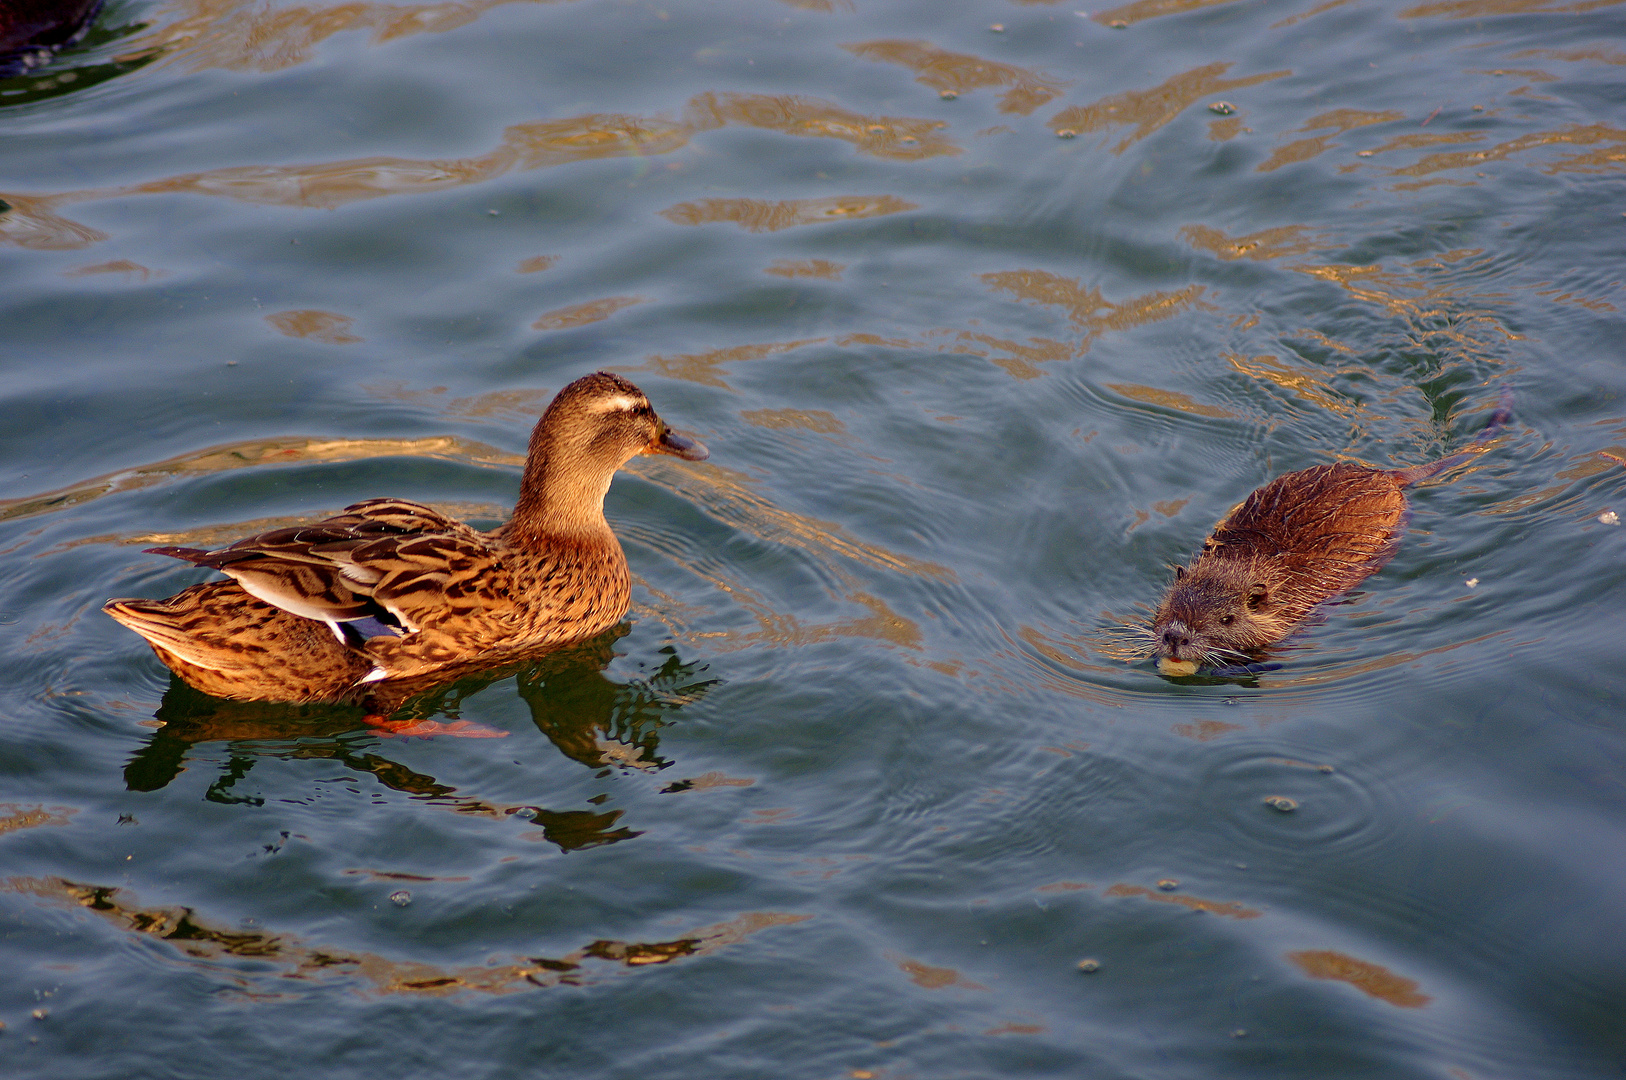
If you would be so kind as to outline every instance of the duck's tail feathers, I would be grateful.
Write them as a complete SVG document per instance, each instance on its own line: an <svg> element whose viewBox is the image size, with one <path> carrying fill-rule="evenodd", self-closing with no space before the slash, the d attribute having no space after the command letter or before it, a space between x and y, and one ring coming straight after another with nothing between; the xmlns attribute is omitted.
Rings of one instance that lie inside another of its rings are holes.
<svg viewBox="0 0 1626 1080"><path fill-rule="evenodd" d="M175 655L192 664L212 670L223 670L220 654L199 646L190 632L188 622L178 616L170 601L133 598L115 598L106 602L102 608L109 616L139 635L150 644Z"/></svg>
<svg viewBox="0 0 1626 1080"><path fill-rule="evenodd" d="M196 565L219 569L231 563L256 556L259 552L227 549L212 552L202 549L177 546L161 546L145 549L143 553L158 554L190 562Z"/></svg>

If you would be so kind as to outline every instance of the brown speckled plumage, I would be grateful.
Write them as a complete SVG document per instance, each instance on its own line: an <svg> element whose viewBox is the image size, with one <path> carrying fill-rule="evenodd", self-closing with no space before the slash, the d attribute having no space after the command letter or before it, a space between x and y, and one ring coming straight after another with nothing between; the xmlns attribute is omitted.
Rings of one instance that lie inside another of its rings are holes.
<svg viewBox="0 0 1626 1080"><path fill-rule="evenodd" d="M624 553L602 514L603 498L615 470L637 453L665 453L700 460L705 448L665 427L636 386L618 376L596 372L561 390L535 428L514 517L500 529L484 534L426 507L397 499L374 499L352 505L341 514L309 525L274 530L211 552L185 548L151 549L225 572L232 579L194 586L166 600L116 599L104 605L110 615L148 640L162 661L194 687L221 698L283 701L356 700L373 684L417 682L441 672L572 642L600 633L619 621L629 605L630 581Z"/></svg>

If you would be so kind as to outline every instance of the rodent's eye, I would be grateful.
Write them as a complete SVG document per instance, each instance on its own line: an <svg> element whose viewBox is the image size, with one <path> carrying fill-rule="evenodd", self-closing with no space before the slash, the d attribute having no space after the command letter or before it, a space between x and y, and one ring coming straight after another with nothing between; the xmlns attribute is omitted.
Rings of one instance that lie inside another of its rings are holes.
<svg viewBox="0 0 1626 1080"><path fill-rule="evenodd" d="M1235 616L1231 614L1226 614L1219 619L1220 625L1231 625L1235 620Z"/></svg>

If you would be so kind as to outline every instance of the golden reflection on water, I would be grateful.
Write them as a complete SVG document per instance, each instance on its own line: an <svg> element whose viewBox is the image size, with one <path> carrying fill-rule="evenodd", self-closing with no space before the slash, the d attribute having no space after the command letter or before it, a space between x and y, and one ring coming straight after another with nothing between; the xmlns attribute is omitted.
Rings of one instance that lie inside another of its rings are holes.
<svg viewBox="0 0 1626 1080"><path fill-rule="evenodd" d="M64 271L63 276L74 278L113 273L130 274L136 275L144 283L152 278L165 276L168 271L151 269L127 259L119 259L102 263L84 266Z"/></svg>
<svg viewBox="0 0 1626 1080"><path fill-rule="evenodd" d="M574 328L605 320L621 310L645 302L647 298L636 296L615 296L593 301L585 302L553 310L544 314L531 324L533 330L557 330Z"/></svg>
<svg viewBox="0 0 1626 1080"><path fill-rule="evenodd" d="M1401 150L1419 149L1431 146L1468 143L1482 141L1484 132L1472 131L1453 132L1418 133L1395 136L1371 150L1371 155Z"/></svg>
<svg viewBox="0 0 1626 1080"><path fill-rule="evenodd" d="M517 272L524 274L545 271L556 265L560 256L546 255L528 258L521 261L517 267Z"/></svg>
<svg viewBox="0 0 1626 1080"><path fill-rule="evenodd" d="M756 360L785 353L805 346L825 342L827 338L820 337L786 342L754 344L727 347L696 354L652 355L641 366L619 370L630 372L650 371L665 377L688 381L729 391L734 391L723 379L719 369L726 365Z"/></svg>
<svg viewBox="0 0 1626 1080"><path fill-rule="evenodd" d="M433 412L460 419L481 420L534 420L539 417L553 397L554 391L541 388L524 388L495 391L447 400L445 386L416 391L403 382L393 381L384 383L365 384L360 388L378 399L420 405Z"/></svg>
<svg viewBox="0 0 1626 1080"><path fill-rule="evenodd" d="M1094 340L1107 331L1125 330L1166 319L1191 309L1216 310L1202 298L1206 288L1192 285L1177 292L1155 292L1117 302L1107 301L1096 287L1084 288L1079 281L1036 269L985 273L979 276L990 288L1036 304L1059 307L1083 333L1066 341L1032 336L1023 342L978 331L943 328L927 331L921 339L890 337L862 332L844 334L834 342L842 348L861 346L900 349L916 349L985 358L1021 380L1042 376L1041 364L1077 359L1088 352Z"/></svg>
<svg viewBox="0 0 1626 1080"><path fill-rule="evenodd" d="M1527 151L1550 146L1593 146L1597 149L1531 165L1539 171L1551 175L1563 173L1597 174L1620 171L1626 164L1626 131L1607 124L1576 125L1556 131L1529 134L1480 150L1436 153L1427 155L1413 165L1389 170L1388 176L1423 176L1448 170L1481 167L1488 162L1504 160Z"/></svg>
<svg viewBox="0 0 1626 1080"><path fill-rule="evenodd" d="M967 979L951 968L931 966L911 959L888 953L888 957L915 985L929 989L939 989L954 988L987 991L988 987Z"/></svg>
<svg viewBox="0 0 1626 1080"><path fill-rule="evenodd" d="M1179 235L1193 247L1210 252L1223 261L1245 259L1261 261L1310 253L1323 247L1328 234L1311 232L1311 226L1301 225L1280 226L1233 238L1216 228L1196 224L1183 227Z"/></svg>
<svg viewBox="0 0 1626 1080"><path fill-rule="evenodd" d="M831 280L839 280L847 266L822 259L798 260L780 259L764 270L765 273L788 278L805 277L821 278Z"/></svg>
<svg viewBox="0 0 1626 1080"><path fill-rule="evenodd" d="M211 924L188 907L144 908L129 898L124 889L75 883L62 878L11 877L0 883L0 891L86 908L129 935L163 940L174 950L165 959L230 983L250 999L285 998L297 988L347 982L373 997L396 994L443 996L463 991L500 995L536 987L590 985L604 977L587 964L592 959L631 969L705 955L743 941L762 930L808 921L812 915L749 911L723 923L694 929L674 940L648 943L597 940L559 958L516 957L507 963L451 968L308 944L295 936L253 929L226 930ZM232 962L247 959L273 966L268 973Z"/></svg>
<svg viewBox="0 0 1626 1080"><path fill-rule="evenodd" d="M1039 270L1022 270L980 274L980 279L996 292L1004 292L1024 301L1063 309L1069 320L1083 331L1083 335L1068 344L1035 338L1026 346L968 331L955 334L957 344L979 343L1009 352L1008 365L999 358L968 348L951 350L987 356L1019 377L1030 378L1040 373L1033 363L1081 357L1100 334L1144 326L1194 309L1217 310L1202 299L1205 288L1197 284L1174 292L1156 291L1115 303L1105 299L1096 286L1084 288L1078 280Z"/></svg>
<svg viewBox="0 0 1626 1080"><path fill-rule="evenodd" d="M1272 24L1270 29L1278 29L1287 27L1350 2L1352 0L1327 0L1308 11L1288 17Z"/></svg>
<svg viewBox="0 0 1626 1080"><path fill-rule="evenodd" d="M780 2L795 8L825 13L833 13L837 12L850 13L856 10L855 0L780 0Z"/></svg>
<svg viewBox="0 0 1626 1080"><path fill-rule="evenodd" d="M689 790L704 790L725 787L752 787L756 782L754 778L731 777L717 771L711 771L699 776L676 781L661 790L663 794Z"/></svg>
<svg viewBox="0 0 1626 1080"><path fill-rule="evenodd" d="M961 152L958 146L935 134L944 122L896 117L867 117L812 98L707 93L692 99L686 123L620 114L596 114L509 126L497 148L478 157L422 160L376 157L294 166L238 166L177 175L136 184L42 195L0 195L0 241L35 250L72 250L107 238L106 234L55 214L59 204L150 194L200 194L259 204L333 209L352 202L392 195L437 191L490 180L515 168L530 170L610 157L641 157L667 153L686 145L694 133L733 123L801 136L838 138L853 143L860 151L891 159L912 160ZM755 231L780 229L799 224L867 217L913 209L915 205L892 196L850 196L774 203L751 200L707 200L666 210L667 218L691 225L713 220L733 220ZM529 269L545 268L531 259Z"/></svg>
<svg viewBox="0 0 1626 1080"><path fill-rule="evenodd" d="M444 882L458 883L473 880L468 876L430 876L399 872L380 871L362 868L351 868L340 872L347 876L364 876L373 881Z"/></svg>
<svg viewBox="0 0 1626 1080"><path fill-rule="evenodd" d="M632 614L662 622L675 640L701 646L712 655L758 647L793 648L845 639L867 639L916 651L922 650L922 635L916 623L895 613L879 598L857 591L842 598L870 611L870 615L811 625L791 614L778 612L747 585L715 568L709 555L695 558L662 545L662 537L624 528L623 535L660 551L675 563L728 597L730 601L750 614L757 624L755 630L699 631L692 628L692 621L706 618L710 612L682 602L635 577L634 584L646 589L657 601L649 606L634 599ZM820 560L846 583L852 578L827 558Z"/></svg>
<svg viewBox="0 0 1626 1080"><path fill-rule="evenodd" d="M1503 15L1552 13L1557 14L1580 14L1619 5L1626 0L1580 0L1576 2L1564 3L1559 0L1446 0L1442 2L1424 4L1405 9L1397 14L1402 18L1444 17L1457 19L1493 17Z"/></svg>
<svg viewBox="0 0 1626 1080"><path fill-rule="evenodd" d="M1046 76L1039 72L970 55L944 51L922 41L880 40L841 46L860 58L903 65L916 72L916 81L933 88L942 96L951 97L983 87L1011 87L999 100L999 112L1026 115L1060 95L1071 83Z"/></svg>
<svg viewBox="0 0 1626 1080"><path fill-rule="evenodd" d="M1573 459L1574 464L1556 473L1555 478L1561 482L1547 487L1515 495L1480 511L1483 516L1499 516L1515 513L1551 500L1553 504L1547 511L1549 516L1580 511L1589 518L1592 514L1587 492L1577 489L1581 482L1626 465L1626 447L1616 446L1584 454Z"/></svg>
<svg viewBox="0 0 1626 1080"><path fill-rule="evenodd" d="M1239 419L1241 414L1216 406L1204 405L1193 400L1190 396L1180 392L1131 384L1106 384L1107 388L1133 401L1158 407L1171 409L1197 416L1213 419Z"/></svg>
<svg viewBox="0 0 1626 1080"><path fill-rule="evenodd" d="M1527 57L1535 57L1572 62L1595 61L1618 66L1626 65L1626 53L1602 47L1587 49L1548 49L1540 48L1523 50L1510 54L1510 59L1519 59Z"/></svg>
<svg viewBox="0 0 1626 1080"><path fill-rule="evenodd" d="M57 205L70 199L65 195L27 196L0 193L0 241L30 250L68 250L80 248L107 239L108 234L57 215L53 210Z"/></svg>
<svg viewBox="0 0 1626 1080"><path fill-rule="evenodd" d="M1365 367L1335 368L1289 364L1272 355L1265 354L1249 357L1233 353L1223 353L1223 357L1238 372L1261 382L1265 382L1291 392L1303 400L1352 421L1361 411L1361 407L1341 397L1331 386L1332 379L1348 371L1365 371Z"/></svg>
<svg viewBox="0 0 1626 1080"><path fill-rule="evenodd" d="M668 220L680 225L697 225L719 222L732 222L751 232L778 231L796 226L875 217L917 209L918 205L890 195L874 196L837 196L820 198L771 201L743 198L715 198L677 204L659 213Z"/></svg>
<svg viewBox="0 0 1626 1080"><path fill-rule="evenodd" d="M1505 326L1497 311L1506 294L1470 292L1463 282L1491 273L1495 259L1480 249L1459 249L1394 267L1302 264L1292 269L1341 286L1355 298L1373 306L1395 322L1407 341L1431 354L1434 375L1468 363L1482 375L1506 368L1507 360L1496 351L1500 344L1523 339ZM1405 385L1396 385L1395 392L1408 392Z"/></svg>
<svg viewBox="0 0 1626 1080"><path fill-rule="evenodd" d="M505 147L483 157L457 160L417 160L388 157L374 157L297 166L238 166L178 175L123 187L71 193L65 197L77 201L141 194L195 194L222 197L249 203L331 209L353 202L394 194L443 190L489 179L513 167L516 155Z"/></svg>
<svg viewBox="0 0 1626 1080"><path fill-rule="evenodd" d="M1468 69L1466 73L1496 76L1503 76L1510 75L1528 79L1534 82L1557 82L1559 77L1539 69Z"/></svg>
<svg viewBox="0 0 1626 1080"><path fill-rule="evenodd" d="M891 116L870 116L852 112L833 103L801 96L706 92L691 99L685 117L695 130L706 130L732 124L755 127L795 136L833 138L852 143L860 152L891 160L915 160L962 153L962 148L937 133L948 126L945 121Z"/></svg>
<svg viewBox="0 0 1626 1080"><path fill-rule="evenodd" d="M1432 998L1419 992L1419 983L1415 980L1398 975L1381 966L1330 950L1308 950L1288 953L1287 957L1312 978L1346 982L1370 996L1401 1008L1419 1008L1428 1004Z"/></svg>
<svg viewBox="0 0 1626 1080"><path fill-rule="evenodd" d="M264 72L278 71L308 61L319 44L335 34L358 30L372 30L372 45L423 33L440 33L467 25L490 9L515 3L550 3L558 0L454 0L414 4L350 2L321 6L272 7L257 0L173 0L154 14L155 28L121 42L121 60L157 52L163 62L178 62L193 72L212 68Z"/></svg>
<svg viewBox="0 0 1626 1080"><path fill-rule="evenodd" d="M1436 358L1440 371L1456 363L1468 362L1494 370L1506 366L1495 350L1495 344L1523 339L1505 326L1487 301L1501 300L1501 294L1476 294L1468 291L1455 279L1484 273L1494 260L1481 249L1461 249L1410 262L1399 267L1301 264L1291 269L1339 285L1355 298L1372 305L1400 324L1408 339L1425 346Z"/></svg>
<svg viewBox="0 0 1626 1080"><path fill-rule="evenodd" d="M1257 918L1263 915L1262 910L1247 907L1239 903L1208 900L1176 892L1167 892L1125 883L1117 883L1104 890L1102 896L1112 898L1133 896L1157 902L1185 907L1189 909L1241 920Z"/></svg>
<svg viewBox="0 0 1626 1080"><path fill-rule="evenodd" d="M1174 724L1171 729L1175 735L1205 743L1234 732L1245 730L1242 725L1212 720L1205 720L1187 724Z"/></svg>
<svg viewBox="0 0 1626 1080"><path fill-rule="evenodd" d="M45 251L78 248L107 238L105 234L56 215L53 208L62 203L89 201L141 194L201 194L260 204L332 209L352 202L396 194L437 191L492 179L516 167L529 170L587 160L666 153L687 143L692 130L686 125L619 114L591 114L568 119L514 125L506 129L499 147L482 156L459 159L429 160L376 157L294 166L239 166L184 174L136 184L39 196L0 195L9 210L0 214L0 241Z"/></svg>
<svg viewBox="0 0 1626 1080"><path fill-rule="evenodd" d="M1050 125L1058 134L1066 132L1077 134L1101 131L1120 125L1135 124L1135 131L1111 148L1113 154L1120 154L1166 125L1188 107L1203 98L1290 75L1292 71L1282 70L1236 79L1220 78L1233 64L1217 62L1174 76L1158 86L1146 91L1127 91L1108 96L1088 105L1067 108L1050 119Z"/></svg>
<svg viewBox="0 0 1626 1080"><path fill-rule="evenodd" d="M19 830L44 826L57 826L68 825L72 816L79 812L77 808L62 806L47 808L41 805L27 807L14 803L0 803L0 835Z"/></svg>
<svg viewBox="0 0 1626 1080"><path fill-rule="evenodd" d="M753 426L781 430L789 429L810 431L815 433L832 435L845 433L846 428L843 422L832 413L823 410L765 409L742 411L740 417Z"/></svg>
<svg viewBox="0 0 1626 1080"><path fill-rule="evenodd" d="M850 538L841 525L821 521L785 510L753 490L753 481L746 474L714 464L690 463L667 457L636 457L624 468L658 485L738 529L770 543L798 548L823 557L838 556L881 571L927 578L947 583L957 580L952 569L906 556Z"/></svg>
<svg viewBox="0 0 1626 1080"><path fill-rule="evenodd" d="M350 317L335 313L316 310L291 310L265 315L265 321L285 336L308 339L329 344L349 344L360 343L365 339L347 332L354 321Z"/></svg>
<svg viewBox="0 0 1626 1080"><path fill-rule="evenodd" d="M1135 0L1135 2L1115 8L1096 12L1089 17L1094 21L1109 26L1131 26L1138 22L1160 17L1180 14L1209 7L1235 3L1240 0Z"/></svg>
<svg viewBox="0 0 1626 1080"><path fill-rule="evenodd" d="M505 128L502 145L497 154L507 151L516 154L519 167L528 170L603 158L665 154L686 145L694 131L689 125L662 119L620 114L595 113L561 120L536 121Z"/></svg>
<svg viewBox="0 0 1626 1080"><path fill-rule="evenodd" d="M922 649L922 634L918 624L892 611L880 597L856 592L845 599L869 610L870 615L821 624L807 624L794 615L776 612L750 591L738 585L728 586L718 577L712 581L727 592L733 600L752 614L759 623L755 631L688 632L680 635L683 639L704 645L708 652L729 652L755 648L798 648L820 643L853 638L869 639L917 651Z"/></svg>
<svg viewBox="0 0 1626 1080"><path fill-rule="evenodd" d="M1256 167L1257 172L1270 172L1285 165L1310 160L1336 145L1332 140L1337 135L1353 129L1403 119L1405 114L1397 111L1370 111L1345 108L1320 114L1312 118L1297 130L1301 132L1334 129L1334 134L1299 140L1277 147L1269 158Z"/></svg>

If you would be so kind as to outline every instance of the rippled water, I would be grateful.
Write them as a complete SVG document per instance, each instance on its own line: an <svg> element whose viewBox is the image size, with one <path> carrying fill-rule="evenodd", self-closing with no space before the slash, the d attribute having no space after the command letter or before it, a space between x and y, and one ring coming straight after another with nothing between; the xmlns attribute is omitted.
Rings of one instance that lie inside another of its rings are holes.
<svg viewBox="0 0 1626 1080"><path fill-rule="evenodd" d="M1626 665L1617 615L1626 588L1622 249L1626 228L1626 7L1615 1L1150 0L1088 13L1050 2L290 2L111 0L88 39L47 67L0 83L0 267L4 744L0 751L0 1064L16 1076L1215 1077L1533 1078L1620 1075L1626 1055ZM504 731L504 739L382 739L352 709L225 704L173 684L145 645L98 611L109 595L166 596L207 573L139 550L156 543L215 544L381 494L424 500L490 527L513 501L528 428L555 389L600 366L627 373L713 460L635 459L606 504L638 581L622 630L551 660L455 684L414 708ZM1168 680L1124 649L1125 635L1220 516L1271 475L1345 457L1390 467L1426 462L1468 441L1509 386L1516 419L1473 465L1414 492L1410 532L1396 559L1252 676Z"/></svg>

